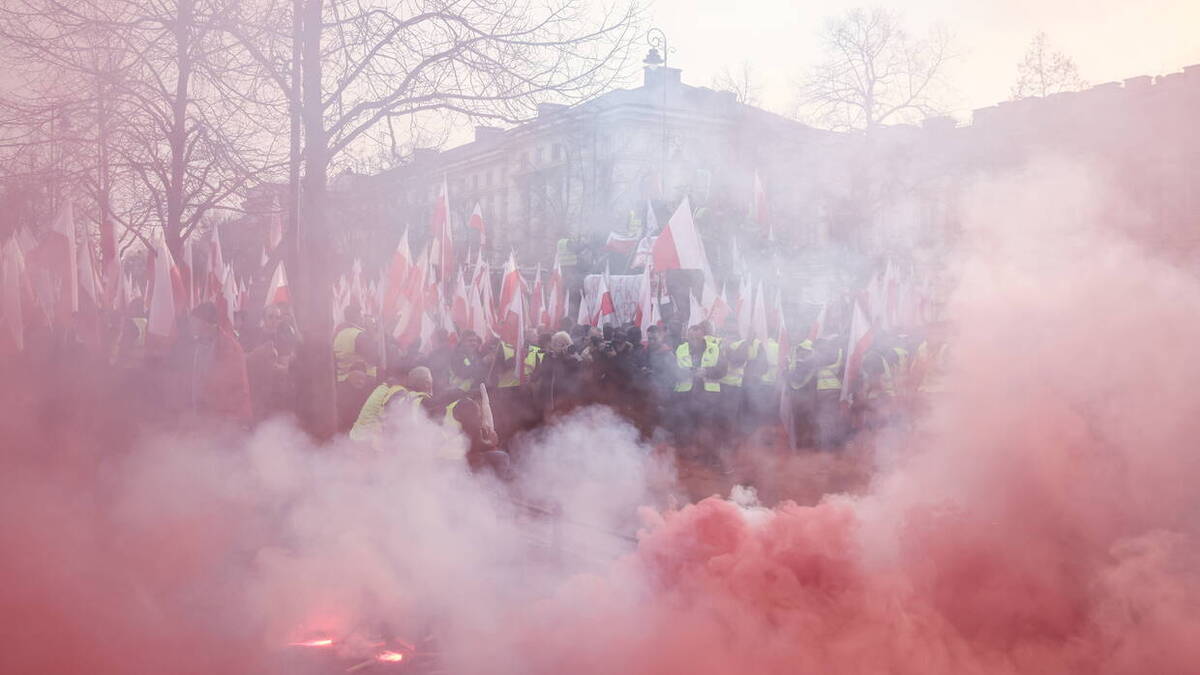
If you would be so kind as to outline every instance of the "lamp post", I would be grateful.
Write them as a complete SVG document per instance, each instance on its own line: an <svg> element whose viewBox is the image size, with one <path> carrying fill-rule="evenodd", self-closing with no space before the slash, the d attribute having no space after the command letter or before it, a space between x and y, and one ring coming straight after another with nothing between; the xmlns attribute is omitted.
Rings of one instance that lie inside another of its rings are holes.
<svg viewBox="0 0 1200 675"><path fill-rule="evenodd" d="M655 27L650 29L647 34L647 42L650 48L643 62L648 69L662 70L662 75L659 79L659 85L662 91L661 119L662 151L660 174L660 198L666 199L666 175L668 156L667 116L666 99L667 90L666 81L667 56L670 52L666 34L660 29Z"/></svg>

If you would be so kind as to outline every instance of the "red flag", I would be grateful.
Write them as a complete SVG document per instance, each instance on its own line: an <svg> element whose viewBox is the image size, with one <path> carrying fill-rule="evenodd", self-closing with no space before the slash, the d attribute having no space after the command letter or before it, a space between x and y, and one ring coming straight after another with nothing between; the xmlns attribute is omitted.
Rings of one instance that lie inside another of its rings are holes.
<svg viewBox="0 0 1200 675"><path fill-rule="evenodd" d="M515 260L515 255L511 255L505 266L502 282L498 316L499 320L499 331L502 340L515 347L521 343L524 331L525 313L523 282Z"/></svg>
<svg viewBox="0 0 1200 675"><path fill-rule="evenodd" d="M845 373L842 379L841 402L850 401L861 376L862 362L872 343L874 330L860 304L857 300L853 306L853 311L846 350L847 356Z"/></svg>
<svg viewBox="0 0 1200 675"><path fill-rule="evenodd" d="M705 289L705 293L708 297L708 305L706 309L706 315L708 320L716 327L723 326L726 320L730 315L732 311L730 306L726 298L724 289L719 293L706 285Z"/></svg>
<svg viewBox="0 0 1200 675"><path fill-rule="evenodd" d="M695 228L688 200L685 196L663 231L656 239L652 248L652 260L654 268L660 272L674 269L693 269L708 270L708 264L705 258L702 244Z"/></svg>
<svg viewBox="0 0 1200 675"><path fill-rule="evenodd" d="M291 300L284 262L280 260L271 279L266 296L265 302L265 306L282 303L287 303Z"/></svg>

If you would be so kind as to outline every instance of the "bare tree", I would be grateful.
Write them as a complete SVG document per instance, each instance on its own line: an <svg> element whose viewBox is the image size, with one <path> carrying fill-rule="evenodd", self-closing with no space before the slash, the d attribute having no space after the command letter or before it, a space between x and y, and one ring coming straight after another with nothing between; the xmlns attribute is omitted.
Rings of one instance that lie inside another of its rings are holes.
<svg viewBox="0 0 1200 675"><path fill-rule="evenodd" d="M332 431L332 362L327 343L330 333L329 294L338 259L327 191L331 169L387 139L397 128L386 123L429 113L450 113L461 119L517 122L534 114L537 103L550 100L567 103L581 101L609 87L621 74L639 18L635 8L600 10L584 0L501 0L485 3L472 0L266 0L225 16L224 28L282 93L298 124L301 137L298 219L291 245L297 262L290 280L297 288L299 316L310 350L302 359L312 408L304 413L313 431L322 435ZM280 57L294 49L291 61Z"/></svg>
<svg viewBox="0 0 1200 675"><path fill-rule="evenodd" d="M1022 61L1018 65L1018 78L1012 89L1012 96L1014 100L1030 97L1042 97L1055 93L1081 90L1089 85L1081 78L1073 60L1062 52L1052 49L1046 34L1040 31L1032 37Z"/></svg>
<svg viewBox="0 0 1200 675"><path fill-rule="evenodd" d="M728 67L723 68L721 72L712 78L711 85L714 90L732 92L739 103L754 106L759 105L761 90L761 86L754 74L753 69L748 61L743 61L736 69L732 70Z"/></svg>
<svg viewBox="0 0 1200 675"><path fill-rule="evenodd" d="M228 0L170 0L148 3L131 0L15 0L0 8L0 32L10 46L7 64L23 83L7 98L8 122L28 125L49 110L65 111L72 123L71 139L76 145L71 164L77 172L69 178L77 190L95 198L97 221L123 223L125 233L139 234L142 225L160 226L170 249L179 256L183 240L215 209L230 208L233 195L245 186L262 164L243 115L224 98L210 95L223 76L222 45L214 39L213 19L227 11ZM64 141L62 132L52 134L56 143Z"/></svg>
<svg viewBox="0 0 1200 675"><path fill-rule="evenodd" d="M828 21L822 36L826 57L798 83L797 117L827 128L838 130L871 130L884 124L912 122L938 113L941 109L939 97L944 94L944 71L952 56L950 37L943 29L933 28L925 38L915 38L905 31L899 14L882 8L854 9Z"/></svg>

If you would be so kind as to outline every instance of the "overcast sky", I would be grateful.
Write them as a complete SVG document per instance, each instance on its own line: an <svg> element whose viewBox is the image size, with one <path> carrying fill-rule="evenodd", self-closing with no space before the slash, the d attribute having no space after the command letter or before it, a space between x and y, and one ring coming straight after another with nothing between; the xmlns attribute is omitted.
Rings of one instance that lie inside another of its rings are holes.
<svg viewBox="0 0 1200 675"><path fill-rule="evenodd" d="M937 22L953 33L960 56L950 77L957 90L951 102L955 115L967 119L971 110L1007 99L1016 75L1016 68L1034 32L1045 31L1052 45L1074 58L1082 77L1093 85L1144 74L1155 75L1178 71L1185 65L1200 64L1200 0L987 0L916 0L878 4L901 11L911 32L920 33ZM763 85L763 106L781 113L789 110L793 99L793 83L804 67L819 58L816 38L825 18L864 3L842 0L803 2L792 0L655 0L649 8L650 25L664 29L672 46L671 66L682 68L684 82L707 86L720 69L748 60Z"/></svg>

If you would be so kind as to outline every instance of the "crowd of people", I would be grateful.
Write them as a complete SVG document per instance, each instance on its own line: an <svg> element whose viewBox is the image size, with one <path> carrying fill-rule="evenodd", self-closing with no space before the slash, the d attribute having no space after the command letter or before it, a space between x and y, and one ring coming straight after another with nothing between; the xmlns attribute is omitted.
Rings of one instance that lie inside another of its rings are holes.
<svg viewBox="0 0 1200 675"><path fill-rule="evenodd" d="M795 450L837 450L854 431L905 421L927 394L938 390L938 374L946 357L946 342L937 328L875 334L864 354L852 355L845 335L832 333L782 346L777 339L743 339L731 321L722 326L673 320L642 328L632 324L595 327L564 319L555 331L530 332L523 351L491 334L434 332L430 345L414 344L403 350L356 306L350 306L332 336L338 430L357 442L372 443L397 409L416 411L468 439L470 464L507 473L513 439L575 409L591 405L609 406L641 432L718 469L726 464L729 452L755 433L777 433ZM197 304L170 344L155 344L137 307L108 326L113 334L100 360L122 379L121 389L140 399L148 419L222 419L246 427L279 415L303 416L305 391L299 373L300 333L287 303L268 305L253 325L228 326L213 303ZM77 335L67 353L96 352Z"/></svg>

